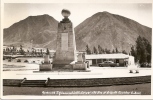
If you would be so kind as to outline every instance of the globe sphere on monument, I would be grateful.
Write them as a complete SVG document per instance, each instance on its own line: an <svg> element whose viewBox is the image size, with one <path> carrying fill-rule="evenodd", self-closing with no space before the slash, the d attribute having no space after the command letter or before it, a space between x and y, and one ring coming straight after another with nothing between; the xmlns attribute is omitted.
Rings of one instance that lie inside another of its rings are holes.
<svg viewBox="0 0 153 100"><path fill-rule="evenodd" d="M61 15L65 18L68 18L70 15L71 14L69 10L65 9L63 9L61 13L63 14Z"/></svg>

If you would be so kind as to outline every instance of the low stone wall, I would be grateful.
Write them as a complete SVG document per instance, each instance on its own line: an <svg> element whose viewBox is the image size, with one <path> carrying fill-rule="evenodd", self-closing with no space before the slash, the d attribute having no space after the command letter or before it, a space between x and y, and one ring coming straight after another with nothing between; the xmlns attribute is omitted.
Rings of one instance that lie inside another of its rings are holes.
<svg viewBox="0 0 153 100"><path fill-rule="evenodd" d="M70 86L75 87L75 86L79 87L90 86L103 86L118 85L129 85L141 83L150 83L151 81L151 76L142 76L140 77L127 77L123 78L125 77L120 78L122 77L116 78L97 78L81 79L50 79L48 82L47 86L53 86L51 87L62 86Z"/></svg>
<svg viewBox="0 0 153 100"><path fill-rule="evenodd" d="M23 79L3 79L3 86L19 86Z"/></svg>
<svg viewBox="0 0 153 100"><path fill-rule="evenodd" d="M119 85L131 85L136 84L147 83L151 83L151 76L141 76L137 77L126 77L110 78L96 78L80 79L49 79L46 85L48 87L66 87L64 86L69 87L82 87L91 86L89 87L96 86L104 86ZM20 84L20 82L24 79L3 79L3 86L19 86Z"/></svg>

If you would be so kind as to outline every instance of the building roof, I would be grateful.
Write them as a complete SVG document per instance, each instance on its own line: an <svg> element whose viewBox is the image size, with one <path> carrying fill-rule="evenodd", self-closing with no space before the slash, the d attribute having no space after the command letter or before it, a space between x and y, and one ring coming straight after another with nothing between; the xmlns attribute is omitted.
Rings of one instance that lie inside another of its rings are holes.
<svg viewBox="0 0 153 100"><path fill-rule="evenodd" d="M129 55L123 54L92 54L90 55L85 55L86 59L124 59L129 58Z"/></svg>

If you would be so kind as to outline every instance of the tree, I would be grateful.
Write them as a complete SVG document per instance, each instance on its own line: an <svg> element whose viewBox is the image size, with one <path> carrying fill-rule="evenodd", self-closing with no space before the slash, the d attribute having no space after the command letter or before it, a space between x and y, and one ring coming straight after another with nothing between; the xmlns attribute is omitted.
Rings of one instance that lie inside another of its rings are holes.
<svg viewBox="0 0 153 100"><path fill-rule="evenodd" d="M130 52L133 57L134 55L135 61L136 62L137 61L137 57L136 50L135 50L133 45L132 44L131 51Z"/></svg>
<svg viewBox="0 0 153 100"><path fill-rule="evenodd" d="M7 51L9 52L10 50L8 47Z"/></svg>
<svg viewBox="0 0 153 100"><path fill-rule="evenodd" d="M105 55L106 54L110 54L110 49L109 51L106 47L104 50Z"/></svg>
<svg viewBox="0 0 153 100"><path fill-rule="evenodd" d="M98 54L98 52L96 48L97 47L93 47L93 52L94 54Z"/></svg>
<svg viewBox="0 0 153 100"><path fill-rule="evenodd" d="M22 45L20 45L20 51L19 51L21 55L24 55L24 50L22 49Z"/></svg>
<svg viewBox="0 0 153 100"><path fill-rule="evenodd" d="M86 52L87 54L91 54L91 51L88 45L86 45Z"/></svg>
<svg viewBox="0 0 153 100"><path fill-rule="evenodd" d="M49 49L47 47L46 54L47 55L51 54L49 53Z"/></svg>
<svg viewBox="0 0 153 100"><path fill-rule="evenodd" d="M137 58L141 64L144 63L148 62L149 64L151 61L151 46L147 39L146 40L143 36L143 38L139 36L138 37L136 41L136 51L137 55L136 56Z"/></svg>
<svg viewBox="0 0 153 100"><path fill-rule="evenodd" d="M3 48L3 54L7 53L6 52L5 48L4 50Z"/></svg>
<svg viewBox="0 0 153 100"><path fill-rule="evenodd" d="M103 50L101 46L99 44L98 47L98 53L101 54L103 53Z"/></svg>
<svg viewBox="0 0 153 100"><path fill-rule="evenodd" d="M116 53L119 53L118 49L116 47Z"/></svg>
<svg viewBox="0 0 153 100"><path fill-rule="evenodd" d="M104 49L105 54L107 54L107 48Z"/></svg>
<svg viewBox="0 0 153 100"><path fill-rule="evenodd" d="M34 56L34 48L32 48L32 50L31 55Z"/></svg>
<svg viewBox="0 0 153 100"><path fill-rule="evenodd" d="M43 56L42 49L40 51L41 56Z"/></svg>
<svg viewBox="0 0 153 100"><path fill-rule="evenodd" d="M151 45L148 40L143 37L144 45L146 46L147 56L147 62L150 63L151 63Z"/></svg>
<svg viewBox="0 0 153 100"><path fill-rule="evenodd" d="M37 51L35 49L34 53L37 57Z"/></svg>
<svg viewBox="0 0 153 100"><path fill-rule="evenodd" d="M132 51L130 51L132 56L135 56L136 55L135 52L134 46L132 44L131 50Z"/></svg>
<svg viewBox="0 0 153 100"><path fill-rule="evenodd" d="M12 50L14 55L16 53L16 49L13 45L13 47Z"/></svg>
<svg viewBox="0 0 153 100"><path fill-rule="evenodd" d="M102 49L102 53L105 54L106 53L104 49Z"/></svg>
<svg viewBox="0 0 153 100"><path fill-rule="evenodd" d="M27 53L29 56L29 50L27 48Z"/></svg>
<svg viewBox="0 0 153 100"><path fill-rule="evenodd" d="M11 47L10 50L11 54L13 51L13 49Z"/></svg>
<svg viewBox="0 0 153 100"><path fill-rule="evenodd" d="M112 53L114 53L112 54L116 53L114 49L113 49Z"/></svg>
<svg viewBox="0 0 153 100"><path fill-rule="evenodd" d="M20 45L20 50L22 50L22 45Z"/></svg>
<svg viewBox="0 0 153 100"><path fill-rule="evenodd" d="M147 51L148 53L147 58L147 62L150 63L151 63L151 46L148 42L147 47Z"/></svg>
<svg viewBox="0 0 153 100"><path fill-rule="evenodd" d="M124 54L129 54L124 50L121 52Z"/></svg>
<svg viewBox="0 0 153 100"><path fill-rule="evenodd" d="M105 51L106 54L110 54L112 52L106 48Z"/></svg>
<svg viewBox="0 0 153 100"><path fill-rule="evenodd" d="M144 63L145 61L144 62L145 57L144 59L145 56L144 51L145 53L145 48L141 37L139 36L136 41L136 47L137 57L140 63Z"/></svg>

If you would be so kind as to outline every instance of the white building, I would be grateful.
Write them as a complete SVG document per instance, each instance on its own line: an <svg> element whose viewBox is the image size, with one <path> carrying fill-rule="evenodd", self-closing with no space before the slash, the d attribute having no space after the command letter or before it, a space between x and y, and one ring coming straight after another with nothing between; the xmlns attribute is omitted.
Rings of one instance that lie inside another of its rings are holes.
<svg viewBox="0 0 153 100"><path fill-rule="evenodd" d="M121 66L127 66L127 65L129 61L129 57L131 56L124 54L121 53L117 54L97 54L85 55L86 61L90 62L89 63L89 65L98 65L98 63L101 63L105 61L113 61L114 63L118 63L120 67Z"/></svg>

